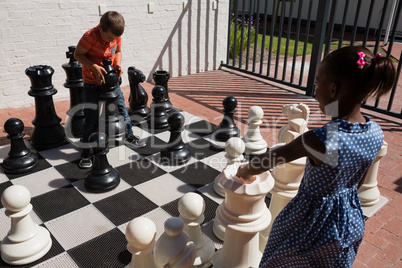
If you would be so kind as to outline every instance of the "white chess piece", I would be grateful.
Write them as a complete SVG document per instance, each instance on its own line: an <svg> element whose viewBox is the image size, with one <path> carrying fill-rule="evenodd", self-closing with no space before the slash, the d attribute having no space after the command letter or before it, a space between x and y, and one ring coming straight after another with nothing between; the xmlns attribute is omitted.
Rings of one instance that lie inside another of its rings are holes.
<svg viewBox="0 0 402 268"><path fill-rule="evenodd" d="M221 180L226 178L225 171L230 171L236 173L238 168L243 162L244 158L243 154L245 150L245 145L242 139L237 137L233 137L226 141L225 148L226 153L225 157L227 160L227 165L224 169L215 179L214 184L214 188L215 192L224 197L225 197L225 191L220 182ZM213 223L213 231L216 237L222 241L224 240L225 233L225 229L215 218Z"/></svg>
<svg viewBox="0 0 402 268"><path fill-rule="evenodd" d="M282 107L282 113L286 116L288 121L298 118L304 119L308 124L309 114L310 116L310 111L309 107L305 104L301 103L297 104L287 104ZM278 143L284 143L285 141L283 137L284 133L288 131L290 127L288 123L279 130L278 135ZM306 131L308 130L307 128Z"/></svg>
<svg viewBox="0 0 402 268"><path fill-rule="evenodd" d="M306 157L303 157L284 164L278 165L272 170L272 175L275 180L275 185L271 192L271 199L269 207L272 217L271 224L264 230L259 234L261 235L260 248L263 251L266 245L271 228L274 220L280 212L296 195L303 177L306 163ZM307 122L301 118L296 118L289 121L289 127L283 135L283 139L288 143L292 141L303 133L307 131ZM285 142L272 146L271 150L277 147L285 145Z"/></svg>
<svg viewBox="0 0 402 268"><path fill-rule="evenodd" d="M126 228L126 231L125 235L128 242L127 248L130 253L132 253L132 258L130 264L125 267L129 268L154 268L156 267L153 256L153 251L155 243L156 231L156 227L154 223L149 219L144 217L139 217L130 221Z"/></svg>
<svg viewBox="0 0 402 268"><path fill-rule="evenodd" d="M245 146L245 154L250 155L259 155L265 153L267 150L267 143L261 135L260 130L260 125L262 124L262 120L264 115L263 109L258 106L252 106L248 111L248 123L249 127L247 132L243 139Z"/></svg>
<svg viewBox="0 0 402 268"><path fill-rule="evenodd" d="M244 159L243 152L244 154L245 149L245 145L241 138L233 137L229 139L228 139L225 144L225 150L226 152L225 157L227 160L227 164L225 168L224 169L237 169L240 164ZM225 197L225 192L224 190L219 182L219 178L223 176L223 171L215 178L214 183L214 189L216 193L223 197Z"/></svg>
<svg viewBox="0 0 402 268"><path fill-rule="evenodd" d="M373 163L370 167L366 173L364 178L362 179L363 181L362 185L358 188L358 193L362 206L372 206L376 204L379 200L380 194L379 190L377 186L378 182L377 181L377 177L379 165L381 158L386 155L387 151L388 144L384 141Z"/></svg>
<svg viewBox="0 0 402 268"><path fill-rule="evenodd" d="M226 228L223 247L213 256L213 267L225 268L242 267L258 267L260 261L263 253L259 250L259 232L267 228L271 220L271 215L266 205L265 200L266 195L274 187L274 180L268 171L260 174L256 176L256 180L251 183L244 183L243 180L236 177L236 171L230 170L225 170L226 178L221 178L220 181L226 192L225 200L218 208L216 212L216 219Z"/></svg>
<svg viewBox="0 0 402 268"><path fill-rule="evenodd" d="M6 210L5 213L11 220L11 229L1 243L1 256L4 261L5 262L12 265L24 265L35 261L41 258L50 250L52 243L49 231L46 229L33 222L30 213L32 209L32 204L30 204L31 196L29 191L26 187L19 185L14 185L7 188L2 194L1 201Z"/></svg>
<svg viewBox="0 0 402 268"><path fill-rule="evenodd" d="M157 241L155 245L154 252L154 257L155 263L158 268L187 268L191 267L194 263L196 255L196 251L194 243L190 241L188 235L184 231L184 223L179 217L173 217L166 220L164 225L165 231Z"/></svg>
<svg viewBox="0 0 402 268"><path fill-rule="evenodd" d="M212 258L215 252L215 247L211 239L202 233L200 225L204 220L205 202L203 198L198 193L189 192L182 196L179 201L178 205L178 209L180 213L180 217L184 223L184 232L186 232L189 237L189 240L194 242L196 250L196 258L193 267L198 267L203 268L210 267Z"/></svg>

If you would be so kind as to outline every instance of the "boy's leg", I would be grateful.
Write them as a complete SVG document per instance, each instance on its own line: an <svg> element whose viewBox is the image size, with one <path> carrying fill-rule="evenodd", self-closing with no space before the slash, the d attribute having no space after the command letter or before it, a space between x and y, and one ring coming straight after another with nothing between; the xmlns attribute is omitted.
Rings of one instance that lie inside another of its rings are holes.
<svg viewBox="0 0 402 268"><path fill-rule="evenodd" d="M127 109L125 105L125 100L119 84L117 84L116 91L118 93L117 104L119 112L123 117L126 124L126 127L127 131L126 135L131 135L133 134L132 127L131 119L130 118Z"/></svg>
<svg viewBox="0 0 402 268"><path fill-rule="evenodd" d="M126 132L125 139L129 144L130 145L136 148L146 146L145 142L140 140L139 137L135 136L133 133L131 119L128 113L127 109L125 105L125 100L119 84L117 84L116 91L118 93L117 104L119 112L123 117L126 124Z"/></svg>

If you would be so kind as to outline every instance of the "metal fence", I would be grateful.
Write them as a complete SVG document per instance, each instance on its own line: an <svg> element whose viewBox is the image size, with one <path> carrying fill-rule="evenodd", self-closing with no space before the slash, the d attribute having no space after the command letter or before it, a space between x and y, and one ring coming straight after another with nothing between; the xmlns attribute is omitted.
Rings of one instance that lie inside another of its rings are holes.
<svg viewBox="0 0 402 268"><path fill-rule="evenodd" d="M371 99L364 103L363 107L396 117L402 118L402 93L398 83L401 79L402 45L400 38L401 18L402 0L334 0L330 1L308 0L230 0L230 11L228 32L227 55L226 62L222 62L222 66L231 68L306 91L307 96L314 96L316 68L322 58L332 50L347 45L362 45L367 47L375 53L379 52L388 57L392 57L397 65L398 75L397 83L389 94L379 99Z"/></svg>

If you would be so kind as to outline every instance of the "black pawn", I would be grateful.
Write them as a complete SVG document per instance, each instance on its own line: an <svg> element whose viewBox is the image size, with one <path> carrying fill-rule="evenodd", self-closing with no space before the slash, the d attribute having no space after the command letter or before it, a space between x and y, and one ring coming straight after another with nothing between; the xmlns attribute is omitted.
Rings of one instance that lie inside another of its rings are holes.
<svg viewBox="0 0 402 268"><path fill-rule="evenodd" d="M82 137L85 117L83 109L83 104L85 99L84 92L84 86L82 74L82 67L81 63L77 61L74 57L74 52L77 46L69 46L65 56L69 59L69 62L62 65L67 77L63 87L69 88L70 98L70 107L67 113L68 116L66 120L65 126L66 134L73 137L78 138Z"/></svg>
<svg viewBox="0 0 402 268"><path fill-rule="evenodd" d="M52 84L52 75L54 74L54 70L52 67L44 65L36 65L28 68L24 71L31 81L31 86L28 92L29 95L35 97L35 117L32 121L34 128L31 137L31 144L37 149L48 149L58 147L66 142L66 136L65 131L61 124L61 118L57 116L54 105L52 95L56 94L57 91Z"/></svg>
<svg viewBox="0 0 402 268"><path fill-rule="evenodd" d="M134 122L139 121L147 120L151 113L151 109L147 106L148 98L148 94L140 84L140 83L144 82L146 78L143 72L132 66L128 68L128 76L130 87L129 105L128 112Z"/></svg>
<svg viewBox="0 0 402 268"><path fill-rule="evenodd" d="M181 165L187 163L191 157L191 153L187 146L183 143L181 134L183 130L184 120L184 116L180 113L173 113L169 116L168 120L170 135L168 146L164 148L161 152L161 160L162 164L173 165Z"/></svg>
<svg viewBox="0 0 402 268"><path fill-rule="evenodd" d="M6 173L10 173L15 174L27 172L33 169L37 166L38 162L38 158L37 154L30 151L26 146L23 139L25 135L23 132L24 128L24 124L20 119L16 118L10 118L5 122L4 129L8 133L7 138L9 138L11 143L10 146L10 150L7 157L3 161L3 168Z"/></svg>
<svg viewBox="0 0 402 268"><path fill-rule="evenodd" d="M224 108L224 115L223 119L220 124L216 127L215 132L214 130L215 138L219 141L227 141L229 138L234 137L239 137L240 135L240 131L237 127L234 122L234 113L236 112L235 108L237 107L237 102L236 98L232 96L229 96L224 99L222 103Z"/></svg>
<svg viewBox="0 0 402 268"><path fill-rule="evenodd" d="M170 79L170 75L168 71L160 70L158 70L153 73L153 78L155 82L155 85L159 85L164 87L165 88L164 101L165 109L167 113L170 113L172 109L172 103L170 102L168 86L168 80Z"/></svg>
<svg viewBox="0 0 402 268"><path fill-rule="evenodd" d="M119 113L117 103L118 94L116 91L117 83L119 82L119 78L117 72L111 64L113 62L109 59L103 61L103 66L107 73L104 76L105 82L102 86L102 91L100 97L101 105L103 105L101 112L99 116L99 131L106 133L107 136L112 139L118 138L124 136L126 129L126 124L122 115Z"/></svg>
<svg viewBox="0 0 402 268"><path fill-rule="evenodd" d="M164 87L159 85L156 85L152 90L153 101L151 104L152 117L151 115L148 120L149 129L151 130L168 128L168 115L165 109L165 107L164 102L165 104L164 96L166 91Z"/></svg>
<svg viewBox="0 0 402 268"><path fill-rule="evenodd" d="M117 187L120 182L120 177L118 171L113 168L109 163L107 159L108 147L108 138L106 134L101 132L95 132L89 137L89 141L91 145L93 152L93 164L92 168L85 176L85 185L88 190L92 192L105 192L113 189Z"/></svg>

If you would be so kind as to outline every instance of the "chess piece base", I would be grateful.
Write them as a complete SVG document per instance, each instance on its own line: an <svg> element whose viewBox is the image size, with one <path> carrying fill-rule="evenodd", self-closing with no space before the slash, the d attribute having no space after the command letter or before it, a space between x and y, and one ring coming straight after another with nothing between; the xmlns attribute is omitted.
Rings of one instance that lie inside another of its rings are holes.
<svg viewBox="0 0 402 268"><path fill-rule="evenodd" d="M219 181L219 177L221 174L217 176L214 181L214 191L219 195L223 197L225 197L225 193L224 189Z"/></svg>
<svg viewBox="0 0 402 268"><path fill-rule="evenodd" d="M111 190L115 188L119 185L120 181L120 177L118 172L114 169L113 168L110 172L104 175L93 175L90 170L85 177L85 186L89 191L94 192L106 192Z"/></svg>
<svg viewBox="0 0 402 268"><path fill-rule="evenodd" d="M191 158L191 154L190 150L186 147L184 147L180 150L176 151L171 151L167 148L163 149L161 152L161 160L162 164L173 165L173 166L180 165L187 163L190 159Z"/></svg>
<svg viewBox="0 0 402 268"><path fill-rule="evenodd" d="M13 265L22 265L34 262L44 256L50 249L52 245L52 241L49 233L44 227L39 227L38 232L34 237L28 240L18 243L13 242L6 237L4 239L1 244L1 256L4 262Z"/></svg>
<svg viewBox="0 0 402 268"><path fill-rule="evenodd" d="M6 173L14 174L18 174L27 172L35 168L38 164L38 159L37 155L31 152L28 153L28 154L22 157L16 158L10 158L6 157L3 162L3 168Z"/></svg>

